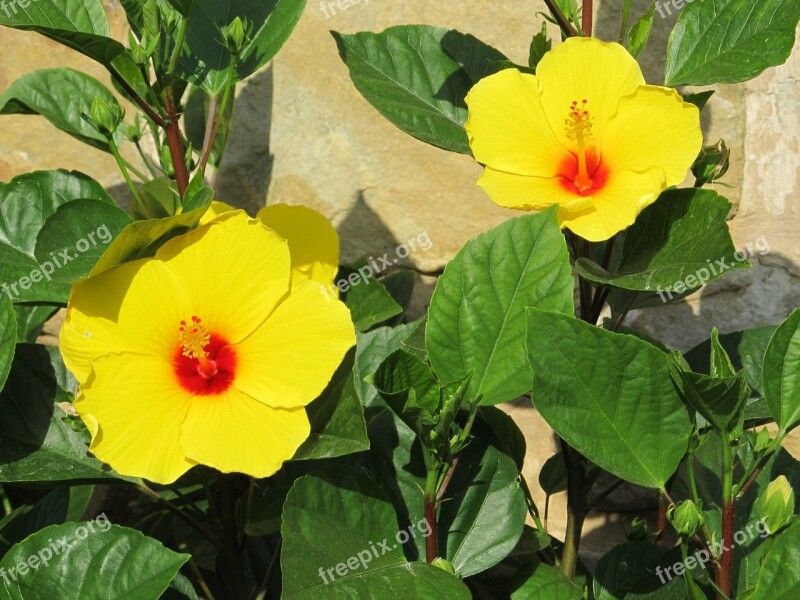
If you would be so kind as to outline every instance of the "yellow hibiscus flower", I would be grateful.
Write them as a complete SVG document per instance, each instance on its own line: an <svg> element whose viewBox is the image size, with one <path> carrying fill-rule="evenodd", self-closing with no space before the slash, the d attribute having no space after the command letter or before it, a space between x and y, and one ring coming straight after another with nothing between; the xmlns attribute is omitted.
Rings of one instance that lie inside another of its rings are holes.
<svg viewBox="0 0 800 600"><path fill-rule="evenodd" d="M274 204L261 209L256 217L287 241L290 249L292 265L292 280L297 281L310 280L319 282L327 289L332 288L339 268L340 243L336 230L328 219L320 213L307 207L282 204ZM201 225L211 222L220 215L237 210L232 206L220 201L213 201L201 221Z"/></svg>
<svg viewBox="0 0 800 600"><path fill-rule="evenodd" d="M61 354L82 387L74 406L92 434L91 451L121 474L170 484L197 463L226 472L239 472L260 478L274 474L311 433L304 407L321 394L348 349L355 343L354 328L346 306L326 296L317 282L292 280L289 244L281 236L239 210L221 216L208 224L166 243L155 256L113 267L74 285L60 337Z"/></svg>
<svg viewBox="0 0 800 600"><path fill-rule="evenodd" d="M702 147L698 107L685 102L673 89L645 84L639 65L621 45L577 36L566 40L542 57L534 76L509 68L479 81L467 95L469 114L466 128L474 157L486 167L479 184L497 205L524 210L541 210L558 203L560 224L589 241L604 241L630 226L643 209L654 202L665 188L680 183Z"/></svg>

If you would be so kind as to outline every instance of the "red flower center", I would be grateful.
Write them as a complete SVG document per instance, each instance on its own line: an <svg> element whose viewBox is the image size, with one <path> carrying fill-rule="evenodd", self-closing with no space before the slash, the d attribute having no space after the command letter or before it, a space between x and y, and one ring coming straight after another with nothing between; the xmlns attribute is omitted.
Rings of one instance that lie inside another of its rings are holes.
<svg viewBox="0 0 800 600"><path fill-rule="evenodd" d="M609 170L604 164L594 149L588 146L588 142L592 138L593 118L588 108L589 100L583 99L579 102L575 99L568 108L568 115L565 121L565 131L567 138L575 142L578 150L565 159L559 167L558 174L562 187L568 191L584 197L589 196L601 189L606 184L609 174Z"/></svg>
<svg viewBox="0 0 800 600"><path fill-rule="evenodd" d="M196 395L217 395L227 390L233 382L237 360L235 351L223 337L207 331L198 317L193 316L190 324L182 320L179 330L179 344L173 359L174 368L178 381L183 388Z"/></svg>
<svg viewBox="0 0 800 600"><path fill-rule="evenodd" d="M581 177L579 170L579 156L571 154L563 160L558 169L558 175L560 183L563 189L581 196L590 196L603 188L609 179L610 171L607 166L596 154L595 150L590 148L585 151L586 176Z"/></svg>

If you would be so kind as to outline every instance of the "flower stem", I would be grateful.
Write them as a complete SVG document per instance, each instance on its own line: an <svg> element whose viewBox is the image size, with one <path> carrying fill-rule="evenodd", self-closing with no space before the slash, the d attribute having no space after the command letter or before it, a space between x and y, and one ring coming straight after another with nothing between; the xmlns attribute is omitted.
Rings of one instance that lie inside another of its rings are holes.
<svg viewBox="0 0 800 600"><path fill-rule="evenodd" d="M167 140L172 160L179 193L182 202L189 183L189 178L186 163L181 133L178 116L172 90L168 88L165 94L165 103L168 114L168 119L165 126L167 136Z"/></svg>
<svg viewBox="0 0 800 600"><path fill-rule="evenodd" d="M578 36L578 33L558 6L554 0L545 0L545 2L552 15L558 24L565 36L570 37Z"/></svg>
<svg viewBox="0 0 800 600"><path fill-rule="evenodd" d="M430 564L436 559L438 553L437 544L437 484L439 475L438 469L434 468L427 472L424 500L425 512L425 518L428 524L428 532L425 539L426 543L426 562Z"/></svg>
<svg viewBox="0 0 800 600"><path fill-rule="evenodd" d="M575 576L578 558L578 553L586 514L585 505L585 476L579 455L562 439L561 443L563 456L566 463L568 489L567 524L561 560L559 567L561 573L571 579Z"/></svg>
<svg viewBox="0 0 800 600"><path fill-rule="evenodd" d="M592 33L593 19L593 0L583 0L582 15L582 26L583 32L586 37L591 37Z"/></svg>
<svg viewBox="0 0 800 600"><path fill-rule="evenodd" d="M142 201L138 191L130 175L128 168L127 163L121 155L115 141L114 141L113 136L108 136L107 139L111 152L114 157L123 176L131 192L137 206L140 210L144 210Z"/></svg>
<svg viewBox="0 0 800 600"><path fill-rule="evenodd" d="M237 481L236 477L222 477L219 483L219 493L220 521L222 526L224 555L228 568L232 587L236 600L249 600L250 596L247 587L243 562L240 550L239 535L239 528L237 527L236 508L238 492Z"/></svg>
<svg viewBox="0 0 800 600"><path fill-rule="evenodd" d="M226 113L229 102L235 86L234 78L235 78L236 57L232 57L231 61L228 68L226 85L220 102L216 96L212 98L209 107L209 115L199 167L204 175L222 122L226 117ZM212 122L213 124L209 129L209 126Z"/></svg>

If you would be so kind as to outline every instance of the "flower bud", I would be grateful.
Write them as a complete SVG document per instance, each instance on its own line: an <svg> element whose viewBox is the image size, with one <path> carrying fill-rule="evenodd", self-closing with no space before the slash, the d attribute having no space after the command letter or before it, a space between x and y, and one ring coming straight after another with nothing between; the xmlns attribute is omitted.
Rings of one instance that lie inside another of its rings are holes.
<svg viewBox="0 0 800 600"><path fill-rule="evenodd" d="M770 483L756 502L756 511L764 523L769 534L773 535L792 521L795 510L795 494L789 482L785 476L781 475Z"/></svg>
<svg viewBox="0 0 800 600"><path fill-rule="evenodd" d="M246 18L237 17L227 26L223 28L222 32L224 37L226 46L233 56L239 56L244 49L250 42L253 28L253 23Z"/></svg>
<svg viewBox="0 0 800 600"><path fill-rule="evenodd" d="M124 109L115 101L111 103L100 97L94 97L90 110L90 114L82 114L83 119L102 134L108 137L112 136L123 120L124 116Z"/></svg>
<svg viewBox="0 0 800 600"><path fill-rule="evenodd" d="M668 519L677 532L683 537L691 537L704 525L705 519L700 508L692 500L684 500L669 507L667 514Z"/></svg>
<svg viewBox="0 0 800 600"><path fill-rule="evenodd" d="M727 171L729 167L730 150L723 140L719 140L716 145L703 148L692 166L692 172L696 179L695 187L698 187L715 181L721 178Z"/></svg>
<svg viewBox="0 0 800 600"><path fill-rule="evenodd" d="M455 575L455 571L453 566L450 562L443 558L437 557L431 564L436 567L451 574L451 575Z"/></svg>

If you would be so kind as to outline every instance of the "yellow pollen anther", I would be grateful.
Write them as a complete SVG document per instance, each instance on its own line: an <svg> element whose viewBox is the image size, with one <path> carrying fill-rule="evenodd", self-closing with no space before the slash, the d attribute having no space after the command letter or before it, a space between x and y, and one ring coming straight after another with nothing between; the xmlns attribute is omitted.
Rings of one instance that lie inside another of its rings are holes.
<svg viewBox="0 0 800 600"><path fill-rule="evenodd" d="M580 145L590 137L593 124L592 116L586 108L588 100L584 99L579 104L577 100L573 101L569 107L569 117L565 120L566 130L566 134L568 139L577 141Z"/></svg>
<svg viewBox="0 0 800 600"><path fill-rule="evenodd" d="M179 329L180 335L179 339L181 348L183 349L183 355L189 358L196 359L202 361L209 355L205 349L210 341L210 335L207 329L203 327L201 319L196 316L192 316L190 325L185 321L181 321Z"/></svg>

